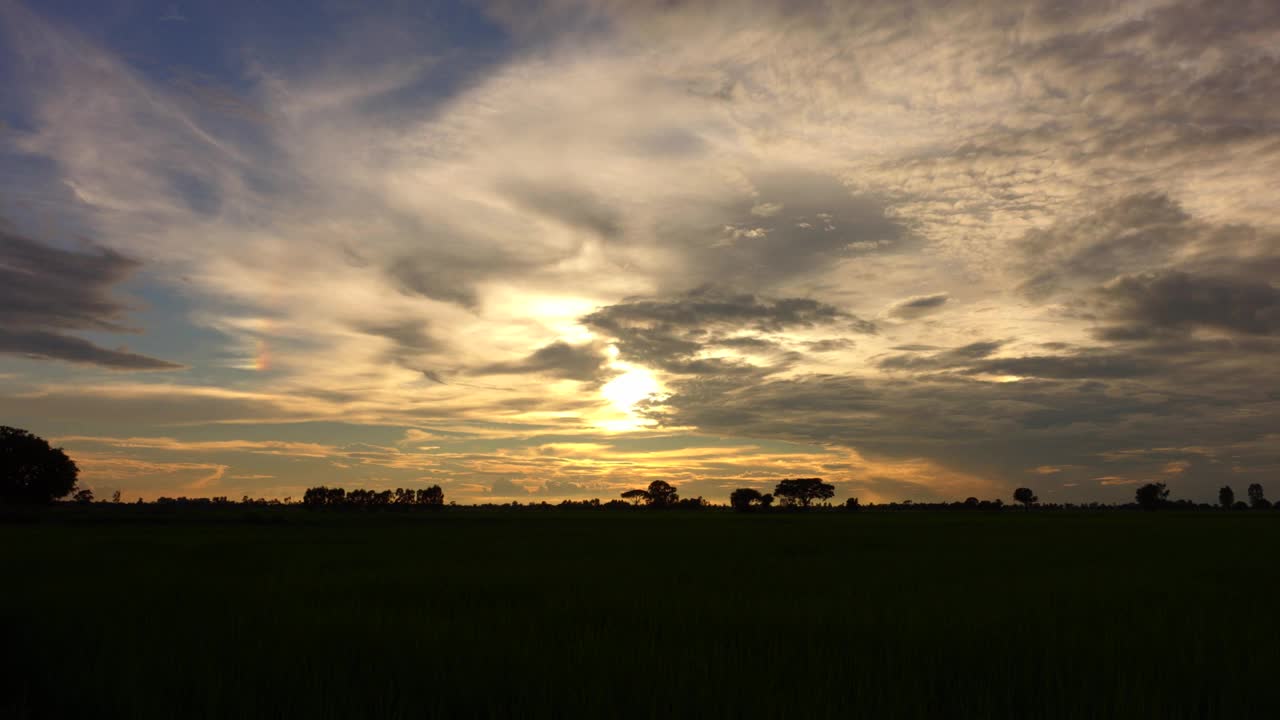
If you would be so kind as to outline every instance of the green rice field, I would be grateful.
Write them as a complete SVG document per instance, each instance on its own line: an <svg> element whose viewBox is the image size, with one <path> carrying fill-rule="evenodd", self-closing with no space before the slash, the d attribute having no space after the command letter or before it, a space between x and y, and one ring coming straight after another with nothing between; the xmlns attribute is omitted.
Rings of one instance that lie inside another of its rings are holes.
<svg viewBox="0 0 1280 720"><path fill-rule="evenodd" d="M8 516L0 526L3 578L0 605L0 718L35 718L813 717L1208 718L1276 717L1280 652L1280 591L1274 551L1280 546L1280 513L986 513L950 512L766 514L446 509L437 513L311 512L302 509L160 512L129 507L96 506Z"/></svg>

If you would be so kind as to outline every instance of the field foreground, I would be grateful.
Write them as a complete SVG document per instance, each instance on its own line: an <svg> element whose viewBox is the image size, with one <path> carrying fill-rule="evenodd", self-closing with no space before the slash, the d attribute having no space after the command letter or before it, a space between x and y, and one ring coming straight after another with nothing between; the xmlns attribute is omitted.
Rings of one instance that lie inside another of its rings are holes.
<svg viewBox="0 0 1280 720"><path fill-rule="evenodd" d="M744 515L726 513L495 512L452 508L436 513L316 513L294 508L248 517L239 512L139 515L122 508L95 507L78 514L59 512L0 523L5 582L0 597L0 717L253 718L675 716L728 717L1258 717L1271 715L1280 660L1280 588L1270 551L1280 546L1280 513L947 513Z"/></svg>

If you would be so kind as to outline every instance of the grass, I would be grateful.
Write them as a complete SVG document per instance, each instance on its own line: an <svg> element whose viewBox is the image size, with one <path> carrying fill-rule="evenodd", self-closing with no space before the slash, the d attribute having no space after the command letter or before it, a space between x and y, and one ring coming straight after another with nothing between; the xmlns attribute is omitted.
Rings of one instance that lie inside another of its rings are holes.
<svg viewBox="0 0 1280 720"><path fill-rule="evenodd" d="M0 717L256 718L463 717L888 717L1270 717L1272 683L1280 666L1280 590L1269 555L1280 539L1280 514L1260 513L884 513L745 516L728 513L488 512L460 509L410 515L281 511L246 523L239 511L152 516L129 509L96 508L0 524L6 586L0 595Z"/></svg>

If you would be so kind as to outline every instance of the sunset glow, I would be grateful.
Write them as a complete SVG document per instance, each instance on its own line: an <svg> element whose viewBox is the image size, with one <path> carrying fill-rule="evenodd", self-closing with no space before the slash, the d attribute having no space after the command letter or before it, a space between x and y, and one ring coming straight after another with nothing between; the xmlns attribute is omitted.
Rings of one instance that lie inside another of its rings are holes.
<svg viewBox="0 0 1280 720"><path fill-rule="evenodd" d="M1031 487L1046 501L1119 501L1150 478L1167 478L1180 497L1210 501L1221 485L1276 477L1280 340L1280 221L1271 189L1280 175L1280 79L1275 3L1078 3L958 3L624 2L329 4L296 18L270 4L230 8L198 3L163 15L147 4L0 2L0 418L64 445L98 494L296 497L312 485L442 487L451 500L612 498L641 481L678 478L684 493L725 501L734 487L769 488L778 477L824 477L842 498L952 500Z"/></svg>

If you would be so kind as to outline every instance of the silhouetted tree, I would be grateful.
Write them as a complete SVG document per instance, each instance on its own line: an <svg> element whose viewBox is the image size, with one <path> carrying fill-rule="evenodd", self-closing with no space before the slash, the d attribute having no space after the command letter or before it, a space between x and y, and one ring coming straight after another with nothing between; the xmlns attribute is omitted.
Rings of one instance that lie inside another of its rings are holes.
<svg viewBox="0 0 1280 720"><path fill-rule="evenodd" d="M620 494L622 498L632 503L637 505L642 503L646 504L650 502L650 496L647 490L639 489L631 489Z"/></svg>
<svg viewBox="0 0 1280 720"><path fill-rule="evenodd" d="M806 508L810 506L814 500L828 500L834 496L834 486L823 482L821 478L800 478L796 479L784 479L777 484L774 494L782 498L782 504L786 506L798 506Z"/></svg>
<svg viewBox="0 0 1280 720"><path fill-rule="evenodd" d="M662 480L655 480L650 483L647 490L649 498L649 504L655 507L667 507L673 505L678 502L679 498L676 488Z"/></svg>
<svg viewBox="0 0 1280 720"><path fill-rule="evenodd" d="M307 507L340 506L346 503L346 491L342 488L330 488L321 486L307 489L304 493L302 504Z"/></svg>
<svg viewBox="0 0 1280 720"><path fill-rule="evenodd" d="M1218 497L1220 506L1224 508L1229 509L1233 507L1235 503L1235 499L1234 492L1230 486L1223 486L1219 491Z"/></svg>
<svg viewBox="0 0 1280 720"><path fill-rule="evenodd" d="M1261 485L1257 483L1253 483L1248 488L1249 503L1252 508L1257 509L1263 509L1271 507L1271 503L1265 498L1264 491Z"/></svg>
<svg viewBox="0 0 1280 720"><path fill-rule="evenodd" d="M77 490L72 496L72 500L77 503L82 504L88 504L93 502L94 498L93 490L88 488Z"/></svg>
<svg viewBox="0 0 1280 720"><path fill-rule="evenodd" d="M114 504L118 504L122 502L121 497L121 491L118 489L112 493L110 502Z"/></svg>
<svg viewBox="0 0 1280 720"><path fill-rule="evenodd" d="M427 506L434 508L443 508L445 497L442 488L438 485L434 485L424 489L418 489L415 494L415 500L417 505Z"/></svg>
<svg viewBox="0 0 1280 720"><path fill-rule="evenodd" d="M1014 490L1013 498L1024 505L1024 508L1029 509L1032 504L1038 502L1038 498L1030 488L1021 487Z"/></svg>
<svg viewBox="0 0 1280 720"><path fill-rule="evenodd" d="M732 508L738 511L746 511L752 509L753 504L758 504L762 496L759 491L751 488L742 488L733 491L730 496L730 504Z"/></svg>
<svg viewBox="0 0 1280 720"><path fill-rule="evenodd" d="M60 448L51 448L47 441L24 430L0 425L0 503L47 503L66 496L75 490L78 477L78 467Z"/></svg>
<svg viewBox="0 0 1280 720"><path fill-rule="evenodd" d="M730 504L735 510L744 511L759 509L764 509L770 507L773 501L773 494L763 494L753 488L741 488L730 494Z"/></svg>
<svg viewBox="0 0 1280 720"><path fill-rule="evenodd" d="M844 506L846 510L855 511L860 510L861 506L858 498L852 497L847 499Z"/></svg>
<svg viewBox="0 0 1280 720"><path fill-rule="evenodd" d="M679 500L676 488L663 480L655 480L650 483L647 489L643 490L638 489L630 490L621 493L621 497L636 504L643 503L653 507L670 507L675 505Z"/></svg>
<svg viewBox="0 0 1280 720"><path fill-rule="evenodd" d="M1166 504L1168 500L1169 491L1164 483L1150 483L1142 486L1135 492L1135 497L1137 504L1145 510L1154 510Z"/></svg>

